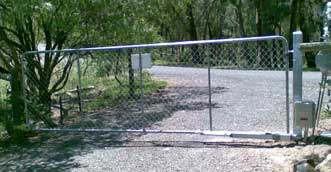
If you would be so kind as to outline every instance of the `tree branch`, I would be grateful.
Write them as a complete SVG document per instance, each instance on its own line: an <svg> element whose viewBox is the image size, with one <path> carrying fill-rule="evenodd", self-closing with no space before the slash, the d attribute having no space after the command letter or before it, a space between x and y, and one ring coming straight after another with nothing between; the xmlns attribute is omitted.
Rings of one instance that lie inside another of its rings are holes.
<svg viewBox="0 0 331 172"><path fill-rule="evenodd" d="M65 85L69 77L72 66L74 61L72 57L70 55L68 61L64 67L63 71L61 76L52 87L50 91L51 94L56 92L64 88ZM62 82L62 86L61 84Z"/></svg>

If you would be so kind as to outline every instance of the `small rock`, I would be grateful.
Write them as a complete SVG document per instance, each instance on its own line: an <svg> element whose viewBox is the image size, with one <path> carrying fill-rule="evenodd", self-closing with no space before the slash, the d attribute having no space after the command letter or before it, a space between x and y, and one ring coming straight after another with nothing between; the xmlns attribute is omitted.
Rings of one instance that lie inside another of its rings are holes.
<svg viewBox="0 0 331 172"><path fill-rule="evenodd" d="M329 145L311 145L307 146L301 151L304 152L308 160L309 159L320 160L325 158L327 155L331 153L331 146Z"/></svg>
<svg viewBox="0 0 331 172"><path fill-rule="evenodd" d="M331 154L329 154L326 159L321 162L321 163L316 166L315 171L316 172L331 172Z"/></svg>
<svg viewBox="0 0 331 172"><path fill-rule="evenodd" d="M294 165L294 170L292 171L297 172L314 172L314 167L315 165L313 160L304 160Z"/></svg>

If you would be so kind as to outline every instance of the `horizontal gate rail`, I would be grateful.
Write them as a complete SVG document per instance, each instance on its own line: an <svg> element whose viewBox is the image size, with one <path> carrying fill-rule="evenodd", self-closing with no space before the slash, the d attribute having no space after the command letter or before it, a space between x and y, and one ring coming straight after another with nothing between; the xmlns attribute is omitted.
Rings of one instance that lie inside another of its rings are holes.
<svg viewBox="0 0 331 172"><path fill-rule="evenodd" d="M294 134L280 133L258 132L251 132L229 131L221 131L199 130L152 130L146 129L136 130L114 129L81 129L83 128L77 129L63 129L55 128L53 129L34 129L35 131L62 132L99 132L120 133L135 133L152 134L150 133L159 134L183 134L187 135L188 134L197 135L216 136L220 136L233 138L250 139L266 139L278 141L294 141L301 138Z"/></svg>
<svg viewBox="0 0 331 172"><path fill-rule="evenodd" d="M165 43L144 44L134 45L114 46L104 47L81 48L75 49L50 50L40 51L28 51L23 54L23 56L31 54L42 53L50 53L63 52L70 53L79 52L100 51L116 50L127 49L151 48L160 48L164 47L183 46L198 45L211 44L220 44L229 43L248 42L259 41L276 40L280 40L283 42L284 48L284 53L288 55L289 51L287 39L282 36L265 36L261 37L255 37L239 38L223 39L211 40L189 41Z"/></svg>
<svg viewBox="0 0 331 172"><path fill-rule="evenodd" d="M300 46L300 50L304 51L302 52L306 52L323 51L331 51L331 42L314 42L310 43L301 43Z"/></svg>

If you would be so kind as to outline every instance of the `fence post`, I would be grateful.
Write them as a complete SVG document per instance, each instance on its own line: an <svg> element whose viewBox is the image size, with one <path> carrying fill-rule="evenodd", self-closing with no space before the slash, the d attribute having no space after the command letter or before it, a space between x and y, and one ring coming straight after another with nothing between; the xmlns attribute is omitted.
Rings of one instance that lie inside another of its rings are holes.
<svg viewBox="0 0 331 172"><path fill-rule="evenodd" d="M31 127L30 124L30 117L28 113L30 112L28 112L27 95L26 91L27 87L27 84L26 71L25 71L27 67L26 57L27 58L29 58L24 55L26 54L23 54L20 59L21 64L22 86L22 92L24 104L24 114L26 125L27 127Z"/></svg>
<svg viewBox="0 0 331 172"><path fill-rule="evenodd" d="M302 133L302 128L298 126L295 125L295 102L300 101L302 101L302 72L303 58L303 54L301 50L300 49L300 43L302 43L302 37L303 39L302 32L300 31L297 31L293 32L293 111L292 115L293 125L293 133L299 135L303 134Z"/></svg>
<svg viewBox="0 0 331 172"><path fill-rule="evenodd" d="M209 130L212 131L213 129L212 107L212 98L211 81L211 61L210 46L211 45L207 44L207 50L208 66L208 92L209 104L208 102L209 106Z"/></svg>
<svg viewBox="0 0 331 172"><path fill-rule="evenodd" d="M79 115L81 116L80 123L80 128L84 129L87 128L88 128L88 126L84 126L85 120L86 122L85 116L83 112L84 111L84 107L82 94L81 90L82 91L81 68L80 60L80 56L78 56L76 60L77 66L77 72L78 82L76 87L77 91L78 100L79 110Z"/></svg>
<svg viewBox="0 0 331 172"><path fill-rule="evenodd" d="M145 101L144 98L144 91L143 74L142 59L142 55L140 51L139 52L139 66L140 82L139 86L140 88L140 96L141 110L141 114L144 119L144 113L145 115L144 108ZM147 125L147 121L144 120L142 124L144 126L142 126L144 133Z"/></svg>
<svg viewBox="0 0 331 172"><path fill-rule="evenodd" d="M79 110L81 116L83 112L83 101L81 93L82 87L81 76L81 72L80 57L78 57L77 60L77 69L78 83L77 87L76 87L78 95L79 103L78 101L79 105Z"/></svg>

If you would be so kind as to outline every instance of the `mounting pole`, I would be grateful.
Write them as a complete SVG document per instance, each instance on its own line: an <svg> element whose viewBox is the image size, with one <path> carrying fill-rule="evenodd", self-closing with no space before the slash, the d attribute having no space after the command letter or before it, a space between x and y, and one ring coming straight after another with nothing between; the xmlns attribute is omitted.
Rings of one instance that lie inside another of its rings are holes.
<svg viewBox="0 0 331 172"><path fill-rule="evenodd" d="M293 133L297 135L297 136L301 136L302 134L302 129L300 126L296 126L295 121L295 102L299 102L302 101L302 73L303 57L303 53L300 48L300 42L301 44L303 39L302 32L300 31L297 31L293 32L293 111L292 115L293 127Z"/></svg>

